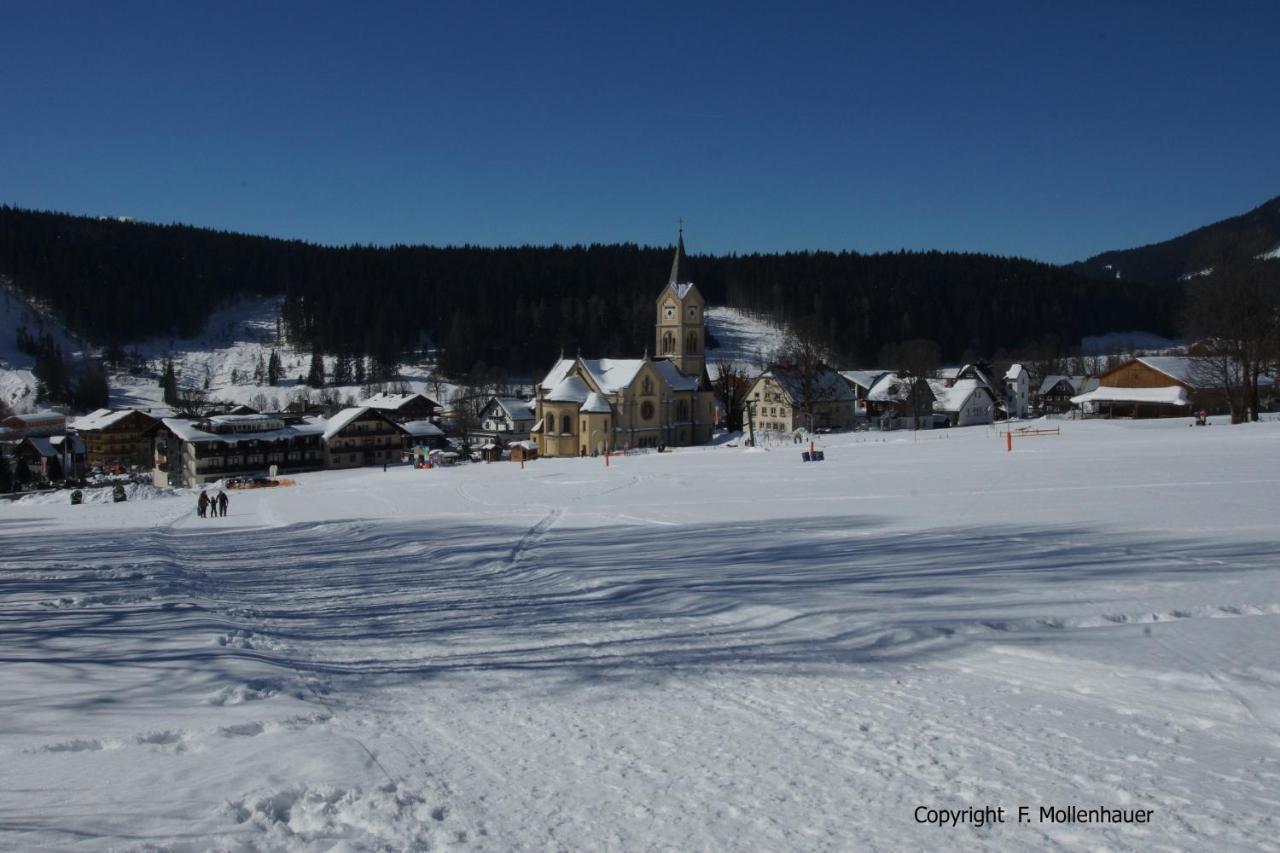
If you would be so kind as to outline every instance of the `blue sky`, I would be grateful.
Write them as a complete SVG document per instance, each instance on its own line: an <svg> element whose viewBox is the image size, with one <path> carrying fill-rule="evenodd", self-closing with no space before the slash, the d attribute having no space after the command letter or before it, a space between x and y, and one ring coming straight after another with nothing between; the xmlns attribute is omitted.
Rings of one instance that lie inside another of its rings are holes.
<svg viewBox="0 0 1280 853"><path fill-rule="evenodd" d="M1018 4L322 4L14 4L5 10L0 102L0 203L213 227L332 243L495 244L605 242L671 243L680 216L693 252L741 252L798 249L968 249L1060 262L1162 239L1250 208L1280 193L1279 4Z"/></svg>

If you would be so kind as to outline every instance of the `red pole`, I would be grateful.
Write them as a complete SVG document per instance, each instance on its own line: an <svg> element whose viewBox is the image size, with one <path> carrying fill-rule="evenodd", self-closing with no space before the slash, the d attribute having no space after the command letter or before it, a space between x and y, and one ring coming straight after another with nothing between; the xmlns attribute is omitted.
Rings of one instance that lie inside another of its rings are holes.
<svg viewBox="0 0 1280 853"><path fill-rule="evenodd" d="M520 468L523 472L524 468L524 461L523 456L520 461Z"/></svg>
<svg viewBox="0 0 1280 853"><path fill-rule="evenodd" d="M1012 432L1010 431L1006 432L1007 444L1007 452L1012 452Z"/></svg>
<svg viewBox="0 0 1280 853"><path fill-rule="evenodd" d="M604 453L605 458L605 462L606 468L609 467L609 458L610 454L607 450L605 454Z"/></svg>

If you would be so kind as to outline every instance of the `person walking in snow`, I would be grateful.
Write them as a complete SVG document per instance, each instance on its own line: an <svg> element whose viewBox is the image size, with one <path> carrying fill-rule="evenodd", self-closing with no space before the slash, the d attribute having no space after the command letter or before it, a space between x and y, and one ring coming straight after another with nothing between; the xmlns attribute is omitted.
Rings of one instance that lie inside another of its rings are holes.
<svg viewBox="0 0 1280 853"><path fill-rule="evenodd" d="M222 517L226 516L229 500L225 491L221 491L218 496L218 504L219 512Z"/></svg>
<svg viewBox="0 0 1280 853"><path fill-rule="evenodd" d="M205 491L201 491L198 498L197 507L198 517L205 517L209 502L208 496Z"/></svg>

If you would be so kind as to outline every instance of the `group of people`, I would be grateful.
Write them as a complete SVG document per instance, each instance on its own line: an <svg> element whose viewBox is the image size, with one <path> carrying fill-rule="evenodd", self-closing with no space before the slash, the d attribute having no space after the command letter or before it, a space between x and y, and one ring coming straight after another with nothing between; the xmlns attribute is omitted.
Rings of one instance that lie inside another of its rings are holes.
<svg viewBox="0 0 1280 853"><path fill-rule="evenodd" d="M215 517L225 517L229 501L225 491L219 489L215 494L211 495L207 492L202 490L199 495L197 503L197 512L199 517L203 518L208 516Z"/></svg>

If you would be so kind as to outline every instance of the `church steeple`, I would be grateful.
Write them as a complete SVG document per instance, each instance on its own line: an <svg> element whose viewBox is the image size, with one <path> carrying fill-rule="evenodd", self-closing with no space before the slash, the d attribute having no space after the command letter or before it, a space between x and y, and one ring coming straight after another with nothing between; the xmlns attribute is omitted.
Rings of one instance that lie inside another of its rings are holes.
<svg viewBox="0 0 1280 853"><path fill-rule="evenodd" d="M679 228L677 245L668 284L673 285L691 283L683 239L683 225L682 219Z"/></svg>

